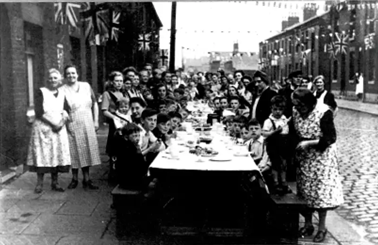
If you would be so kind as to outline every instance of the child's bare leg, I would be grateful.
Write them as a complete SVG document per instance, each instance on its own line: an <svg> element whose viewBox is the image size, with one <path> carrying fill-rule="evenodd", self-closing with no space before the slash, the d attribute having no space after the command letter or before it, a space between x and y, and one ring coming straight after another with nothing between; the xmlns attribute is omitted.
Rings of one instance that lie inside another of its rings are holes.
<svg viewBox="0 0 378 245"><path fill-rule="evenodd" d="M272 170L272 174L274 185L278 185L279 184L278 177L279 176L277 171L273 169Z"/></svg>
<svg viewBox="0 0 378 245"><path fill-rule="evenodd" d="M286 159L282 159L282 165L280 173L281 184L283 185L287 185L286 172Z"/></svg>

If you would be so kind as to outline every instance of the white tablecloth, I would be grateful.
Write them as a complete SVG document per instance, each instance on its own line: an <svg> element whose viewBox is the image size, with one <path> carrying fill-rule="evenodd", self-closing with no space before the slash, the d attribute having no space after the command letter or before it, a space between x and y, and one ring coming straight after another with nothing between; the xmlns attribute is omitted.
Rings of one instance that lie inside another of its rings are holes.
<svg viewBox="0 0 378 245"><path fill-rule="evenodd" d="M247 153L246 149L243 156L234 156L232 150L227 149L223 149L217 156L211 157L200 157L201 161L198 161L199 157L197 155L189 153L189 148L185 147L180 147L177 157L172 158L169 149L164 151L159 154L150 166L150 168L160 169L183 170L213 171L260 171L256 165L251 157ZM214 161L212 159L216 160L231 159L228 161Z"/></svg>
<svg viewBox="0 0 378 245"><path fill-rule="evenodd" d="M215 132L216 130L214 125L211 135L213 139L212 143L208 145L200 143L202 147L210 147L220 153L213 157L200 157L201 161L198 161L199 157L197 155L189 153L189 148L182 145L182 144L187 142L189 138L193 140L193 135L186 132L181 132L180 140L174 140L173 145L164 151L159 153L158 155L150 166L150 168L161 169L184 170L213 171L259 171L259 169L249 154L246 146L236 146L231 143L230 137L222 136L218 133ZM205 113L200 117L195 118L206 120L208 112L212 110L206 105L192 102L187 105L193 109L201 111ZM170 156L173 150L175 157ZM220 161L225 159L229 159L229 161ZM235 152L239 153L236 157ZM212 159L217 160L219 161L213 161Z"/></svg>

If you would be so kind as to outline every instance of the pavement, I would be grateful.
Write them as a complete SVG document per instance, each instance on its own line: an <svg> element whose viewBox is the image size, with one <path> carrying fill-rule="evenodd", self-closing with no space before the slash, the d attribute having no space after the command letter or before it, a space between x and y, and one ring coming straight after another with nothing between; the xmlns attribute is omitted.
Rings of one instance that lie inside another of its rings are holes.
<svg viewBox="0 0 378 245"><path fill-rule="evenodd" d="M340 99L336 99L336 101L338 105L339 108L351 110L361 112L367 113L373 115L378 115L378 104L369 103L365 103L357 101L346 100Z"/></svg>
<svg viewBox="0 0 378 245"><path fill-rule="evenodd" d="M160 241L144 239L138 240L132 239L119 241L116 236L116 218L115 211L110 208L112 198L110 193L114 186L108 183L107 178L108 167L107 163L108 159L104 152L107 134L107 127L102 127L98 133L98 139L101 152L102 165L91 168L91 177L101 189L84 191L80 184L75 190L67 190L63 193L52 192L50 188L51 176L45 175L44 193L38 195L33 192L36 182L36 174L27 172L3 184L0 193L0 244L37 244L58 245L67 244L71 245L94 244L167 244ZM353 204L353 196L348 196L346 206L334 211L330 211L327 218L327 225L329 232L324 244L351 245L364 245L377 244L367 234L366 227L346 218L351 214L346 207L351 204L353 209L361 207ZM378 115L377 105L337 100L339 108ZM72 176L68 173L59 175L60 186L67 187ZM314 244L311 237L299 240L299 244L306 245ZM378 220L373 217L375 213L365 218L371 218L372 224L378 225ZM299 221L301 227L303 222L302 217ZM342 128L338 130L351 131ZM366 196L368 200L373 196ZM340 116L340 120L346 120ZM367 208L368 211L373 209ZM359 179L359 175L355 179Z"/></svg>

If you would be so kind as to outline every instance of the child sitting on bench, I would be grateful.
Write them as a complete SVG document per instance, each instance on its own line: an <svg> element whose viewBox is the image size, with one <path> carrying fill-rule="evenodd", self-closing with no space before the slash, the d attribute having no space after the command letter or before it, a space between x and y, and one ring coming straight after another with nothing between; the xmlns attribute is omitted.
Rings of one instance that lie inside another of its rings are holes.
<svg viewBox="0 0 378 245"><path fill-rule="evenodd" d="M148 166L142 153L139 145L141 130L142 129L133 123L129 123L121 129L122 135L115 135L114 142L112 149L112 155L114 159L115 163L115 170L117 179L117 183L123 188L128 189L133 189L142 190L147 173L148 169Z"/></svg>

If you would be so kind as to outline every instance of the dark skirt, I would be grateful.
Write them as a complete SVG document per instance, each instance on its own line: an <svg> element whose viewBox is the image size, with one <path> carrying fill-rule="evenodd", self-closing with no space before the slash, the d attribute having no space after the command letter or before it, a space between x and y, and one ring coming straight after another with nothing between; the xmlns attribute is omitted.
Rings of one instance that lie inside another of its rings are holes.
<svg viewBox="0 0 378 245"><path fill-rule="evenodd" d="M43 173L43 174L48 173L65 173L69 172L71 166L67 165L67 166L47 167L44 167L28 166L28 170L31 172L35 172L40 174Z"/></svg>
<svg viewBox="0 0 378 245"><path fill-rule="evenodd" d="M107 141L106 148L106 152L110 157L110 153L112 148L112 142L114 138L115 131L116 131L115 127L114 122L109 120L109 125Z"/></svg>

